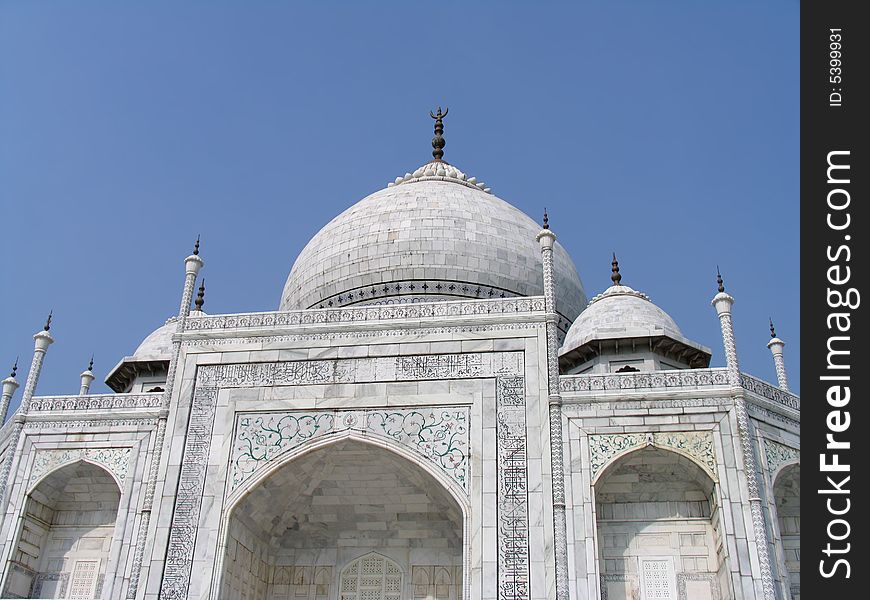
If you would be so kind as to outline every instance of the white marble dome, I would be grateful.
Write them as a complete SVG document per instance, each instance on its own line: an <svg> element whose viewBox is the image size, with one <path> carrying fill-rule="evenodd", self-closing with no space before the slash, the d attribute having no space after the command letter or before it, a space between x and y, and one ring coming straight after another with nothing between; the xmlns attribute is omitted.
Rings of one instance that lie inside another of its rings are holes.
<svg viewBox="0 0 870 600"><path fill-rule="evenodd" d="M176 332L177 326L177 317L171 317L166 323L149 334L140 344L134 352L132 357L139 360L158 360L163 359L170 360L172 352L172 335Z"/></svg>
<svg viewBox="0 0 870 600"><path fill-rule="evenodd" d="M666 336L683 340L683 335L675 322L666 312L650 301L648 296L627 286L613 285L602 293L594 297L586 308L574 322L570 328L560 351L561 355L594 340L617 339Z"/></svg>
<svg viewBox="0 0 870 600"><path fill-rule="evenodd" d="M468 298L492 298L543 295L541 252L536 237L542 227L519 209L491 194L489 188L446 163L429 163L351 206L321 229L300 253L287 280L280 303L280 310L336 307L357 304L424 302ZM579 314L586 301L577 270L564 248L557 243L554 252L558 310L563 329Z"/></svg>

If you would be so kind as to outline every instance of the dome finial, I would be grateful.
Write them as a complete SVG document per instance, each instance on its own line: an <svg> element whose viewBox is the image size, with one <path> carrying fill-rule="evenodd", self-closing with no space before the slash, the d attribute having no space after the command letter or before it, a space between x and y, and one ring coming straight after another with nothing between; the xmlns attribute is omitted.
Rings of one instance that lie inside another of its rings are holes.
<svg viewBox="0 0 870 600"><path fill-rule="evenodd" d="M432 153L436 161L441 161L444 154L443 149L446 143L443 137L443 118L447 116L449 108L444 110L443 114L440 105L437 110L437 114L433 114L430 110L430 116L435 120L434 129L434 136L432 140L432 145L434 149Z"/></svg>
<svg viewBox="0 0 870 600"><path fill-rule="evenodd" d="M618 286L621 285L621 279L622 277L619 272L619 268L618 261L614 251L612 262L612 272L611 279L614 285Z"/></svg>
<svg viewBox="0 0 870 600"><path fill-rule="evenodd" d="M195 244L193 254L194 256L198 256L199 254L200 241L200 237L198 234Z"/></svg>
<svg viewBox="0 0 870 600"><path fill-rule="evenodd" d="M44 326L44 331L49 331L52 319L53 309L49 314L46 322Z"/></svg>
<svg viewBox="0 0 870 600"><path fill-rule="evenodd" d="M772 323L772 318L769 317L769 326L771 334L771 338L776 338L776 334L773 322Z"/></svg>
<svg viewBox="0 0 870 600"><path fill-rule="evenodd" d="M718 292L720 293L724 293L725 291L724 283L719 270L719 266L717 264L717 276Z"/></svg>
<svg viewBox="0 0 870 600"><path fill-rule="evenodd" d="M195 302L195 311L202 312L202 308L204 303L205 281L203 277Z"/></svg>
<svg viewBox="0 0 870 600"><path fill-rule="evenodd" d="M87 371L91 372L93 371L94 359L93 353L92 356L90 358L88 366Z"/></svg>
<svg viewBox="0 0 870 600"><path fill-rule="evenodd" d="M12 369L12 373L11 371L10 377L15 378L17 371L18 365L18 361L19 357L17 356L13 366Z"/></svg>
<svg viewBox="0 0 870 600"><path fill-rule="evenodd" d="M543 229L548 230L549 230L549 220L548 213L546 207L544 208L543 221Z"/></svg>

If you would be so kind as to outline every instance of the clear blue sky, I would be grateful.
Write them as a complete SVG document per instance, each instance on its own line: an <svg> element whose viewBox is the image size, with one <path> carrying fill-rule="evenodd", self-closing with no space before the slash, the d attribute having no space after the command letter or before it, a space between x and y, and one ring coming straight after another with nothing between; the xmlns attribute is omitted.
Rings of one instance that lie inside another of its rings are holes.
<svg viewBox="0 0 870 600"><path fill-rule="evenodd" d="M118 360L178 309L185 256L202 233L208 313L274 310L294 258L318 229L346 207L430 159L431 108L448 105L445 159L491 185L495 193L537 218L547 206L553 228L574 258L590 298L610 284L610 252L617 251L626 284L646 292L677 321L686 336L714 349L713 365L724 365L718 322L711 306L717 263L734 297L737 341L743 369L775 382L766 320L772 316L786 345L786 360L794 388L799 377L799 4L796 0L757 2L628 1L518 4L454 2L390 3L176 2L27 2L0 3L0 242L2 249L0 374L20 355L22 387L32 353L32 337L53 308L55 343L49 352L37 394L77 393L80 373L94 352L98 379L94 391L107 391L102 379Z"/></svg>

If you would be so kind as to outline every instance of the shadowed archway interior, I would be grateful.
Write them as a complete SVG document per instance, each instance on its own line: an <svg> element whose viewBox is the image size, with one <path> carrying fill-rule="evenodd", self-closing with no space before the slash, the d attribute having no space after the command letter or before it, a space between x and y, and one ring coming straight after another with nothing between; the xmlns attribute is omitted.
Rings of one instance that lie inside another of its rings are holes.
<svg viewBox="0 0 870 600"><path fill-rule="evenodd" d="M80 461L59 468L44 478L28 496L6 585L3 596L25 598L60 598L83 599L100 597L104 581L121 494L115 479L104 469L91 463Z"/></svg>
<svg viewBox="0 0 870 600"><path fill-rule="evenodd" d="M783 468L778 475L774 484L774 496L776 503L777 518L787 574L788 590L791 600L800 600L800 465L794 464Z"/></svg>
<svg viewBox="0 0 870 600"><path fill-rule="evenodd" d="M648 447L624 456L611 465L595 484L596 520L602 593L610 600L634 600L638 598L690 598L694 600L721 600L729 597L723 542L718 525L719 515L714 482L696 463L677 453L652 447Z"/></svg>
<svg viewBox="0 0 870 600"><path fill-rule="evenodd" d="M384 448L355 440L342 440L310 452L277 469L235 506L229 519L220 598L246 598L264 600L283 598L339 598L343 600L417 598L461 599L463 540L463 511L442 484L416 464ZM398 568L402 574L372 573L364 590L350 581L364 582L341 574L363 556L374 553L384 570ZM401 579L401 592L394 590Z"/></svg>

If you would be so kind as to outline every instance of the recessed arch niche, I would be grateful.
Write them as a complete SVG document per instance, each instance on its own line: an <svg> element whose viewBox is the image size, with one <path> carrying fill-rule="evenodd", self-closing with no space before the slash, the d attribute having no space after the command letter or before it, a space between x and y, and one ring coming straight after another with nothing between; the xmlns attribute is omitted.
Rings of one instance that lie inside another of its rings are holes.
<svg viewBox="0 0 870 600"><path fill-rule="evenodd" d="M653 446L646 446L623 455L610 463L594 483L597 551L602 593L608 600L664 599L723 600L729 597L725 551L719 525L720 518L715 482L699 464L683 454Z"/></svg>
<svg viewBox="0 0 870 600"><path fill-rule="evenodd" d="M349 600L372 599L393 600L396 585L400 585L399 598L433 598L455 600L462 598L464 512L453 493L423 465L381 444L345 437L296 455L259 480L233 505L226 520L219 589L221 598L245 597L255 600L283 597L298 600ZM376 561L382 568L363 582L360 568L372 569ZM441 575L437 583L420 575L437 572ZM356 586L350 584L352 568L358 568Z"/></svg>
<svg viewBox="0 0 870 600"><path fill-rule="evenodd" d="M100 597L108 564L121 496L121 491L115 478L103 467L82 459L57 468L43 477L26 496L7 579L3 592L5 596L25 598L71 598L80 599Z"/></svg>

